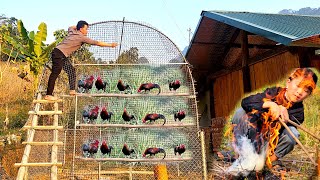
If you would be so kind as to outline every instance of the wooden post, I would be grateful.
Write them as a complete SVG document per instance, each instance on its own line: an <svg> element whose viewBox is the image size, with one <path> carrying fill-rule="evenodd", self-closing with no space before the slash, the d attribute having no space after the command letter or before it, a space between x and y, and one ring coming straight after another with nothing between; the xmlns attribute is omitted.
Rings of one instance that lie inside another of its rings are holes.
<svg viewBox="0 0 320 180"><path fill-rule="evenodd" d="M244 90L245 94L247 92L251 92L250 72L250 70L248 64L249 55L248 42L248 36L246 31L242 30L241 31L240 35L241 37L241 46L242 62L242 66L243 80Z"/></svg>
<svg viewBox="0 0 320 180"><path fill-rule="evenodd" d="M316 174L317 178L320 178L320 153L319 155L320 151L319 153L319 148L320 147L316 146L316 154L317 168Z"/></svg>
<svg viewBox="0 0 320 180"><path fill-rule="evenodd" d="M53 163L57 163L58 155L58 148L57 144L53 144L52 147L51 158L51 162ZM57 180L58 169L56 165L55 165L51 167L51 180ZM53 131L53 142L58 142L58 135L59 131L56 129L54 130ZM56 115L54 115L54 119L53 126L57 127L58 125L58 121L59 117L56 113ZM58 111L58 104L56 101L54 104L54 111Z"/></svg>
<svg viewBox="0 0 320 180"><path fill-rule="evenodd" d="M159 164L155 166L154 171L155 180L168 180L167 168L165 164Z"/></svg>

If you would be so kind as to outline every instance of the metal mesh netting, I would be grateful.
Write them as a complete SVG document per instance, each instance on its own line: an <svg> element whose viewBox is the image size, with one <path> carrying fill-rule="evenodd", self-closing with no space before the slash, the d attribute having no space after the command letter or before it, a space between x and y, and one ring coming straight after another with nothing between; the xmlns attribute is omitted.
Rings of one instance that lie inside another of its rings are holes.
<svg viewBox="0 0 320 180"><path fill-rule="evenodd" d="M59 168L58 179L156 179L162 179L162 175L156 174L156 168L160 165L165 165L169 179L203 179L206 170L203 166L202 144L199 130L195 91L190 69L182 54L173 42L158 30L140 23L120 21L110 21L90 24L88 37L99 41L110 42L118 42L119 46L115 48L105 48L94 46L87 46L93 58L81 62L71 57L76 69L77 82L84 81L92 75L94 84L99 76L106 84L106 89L98 90L95 85L88 89L78 86L76 97L69 96L68 80L66 74L62 73L56 81L54 93L61 97L63 101L59 106L59 110L63 110L63 114L59 116L59 122L65 129L64 133L59 132L59 141L64 141L64 146L58 148L58 162L63 162L63 166ZM82 151L82 145L91 143L95 140L99 140L99 149L103 141L114 147L110 155L103 155L100 149L93 155L88 155ZM50 149L33 149L30 155L30 162L50 162ZM30 180L37 178L46 179L50 178L50 167L30 167L28 171ZM143 157L144 150L151 147L163 148L166 152L164 160L162 152L152 157ZM147 114L159 113L167 119L164 126L164 119L159 119L154 122L148 121L144 123L142 120ZM84 111L88 111L97 106L99 115L91 121L83 117ZM138 88L144 83L152 83L161 86L148 91L139 92ZM44 93L50 71L46 70L41 81L40 92ZM38 124L52 125L51 116L39 116ZM136 151L127 158L121 151L124 144ZM183 143L187 150L181 155L174 155L174 148ZM38 141L47 141L53 135L40 130ZM103 108L113 114L110 119L104 121L100 115ZM136 118L127 123L122 117L124 109ZM117 86L119 80L130 87L128 91L120 92ZM180 121L174 118L174 114L179 111L185 111L185 118ZM177 90L169 89L169 83L177 80L181 83ZM44 105L39 109L44 110L51 109L50 105ZM31 118L26 125L31 125Z"/></svg>

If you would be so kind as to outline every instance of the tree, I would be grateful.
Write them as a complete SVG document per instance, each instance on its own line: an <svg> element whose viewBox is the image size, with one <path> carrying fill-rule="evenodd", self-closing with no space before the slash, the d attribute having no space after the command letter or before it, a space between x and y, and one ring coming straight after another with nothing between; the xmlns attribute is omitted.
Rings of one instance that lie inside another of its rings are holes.
<svg viewBox="0 0 320 180"><path fill-rule="evenodd" d="M121 64L137 64L139 59L137 58L139 58L138 49L137 47L131 47L130 49L123 52L122 52L116 61L116 63Z"/></svg>
<svg viewBox="0 0 320 180"><path fill-rule="evenodd" d="M37 76L43 67L45 63L49 61L49 55L54 47L56 46L57 40L49 45L45 45L44 41L46 41L47 33L47 28L46 24L42 22L38 27L38 30L35 34L34 31L28 32L25 28L22 21L18 19L17 24L17 28L19 33L19 37L13 36L6 34L2 34L3 39L9 44L12 46L10 47L2 48L1 51L11 57L14 57L21 61L26 62L28 65L31 73L35 76ZM15 51L11 51L12 48ZM30 72L25 72L28 73Z"/></svg>

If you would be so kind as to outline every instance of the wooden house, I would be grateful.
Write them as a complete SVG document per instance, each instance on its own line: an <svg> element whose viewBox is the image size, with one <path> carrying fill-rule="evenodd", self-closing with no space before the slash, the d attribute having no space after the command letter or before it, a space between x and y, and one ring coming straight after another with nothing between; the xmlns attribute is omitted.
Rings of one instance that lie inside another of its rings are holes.
<svg viewBox="0 0 320 180"><path fill-rule="evenodd" d="M193 75L197 83L198 98L199 102L199 113L201 114L200 125L204 127L210 126L212 122L222 117L228 116L234 110L236 105L246 93L251 92L266 85L275 83L280 79L284 78L293 68L300 67L316 67L320 70L320 57L317 52L320 47L320 16L311 16L291 15L238 12L214 11L203 11L197 27L189 46L186 54L186 58L193 68Z"/></svg>

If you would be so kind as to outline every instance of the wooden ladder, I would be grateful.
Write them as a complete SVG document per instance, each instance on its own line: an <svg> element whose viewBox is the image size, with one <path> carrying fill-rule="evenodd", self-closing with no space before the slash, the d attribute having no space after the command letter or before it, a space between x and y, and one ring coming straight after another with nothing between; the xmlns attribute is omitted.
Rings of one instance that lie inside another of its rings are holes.
<svg viewBox="0 0 320 180"><path fill-rule="evenodd" d="M50 176L51 180L58 180L58 166L62 166L62 162L58 162L58 146L62 146L63 142L58 140L58 134L59 130L63 129L63 126L59 126L58 122L59 116L63 112L58 110L58 103L63 101L61 99L54 101L41 100L42 95L38 92L37 99L33 100L34 105L34 110L28 113L31 119L31 125L24 125L23 129L27 130L27 141L22 143L26 145L25 148L21 163L15 163L15 166L19 168L17 179L18 180L28 179L28 167L51 167L51 172ZM31 146L40 146L43 145L48 145L52 146L51 151L51 162L47 162L29 163L28 161L31 150ZM36 130L52 130L53 134L53 140L49 142L33 142ZM44 116L46 115L53 115L54 119L53 120L53 125L49 126L38 126L38 120L39 116ZM54 103L54 111L40 111L41 104L45 103Z"/></svg>

